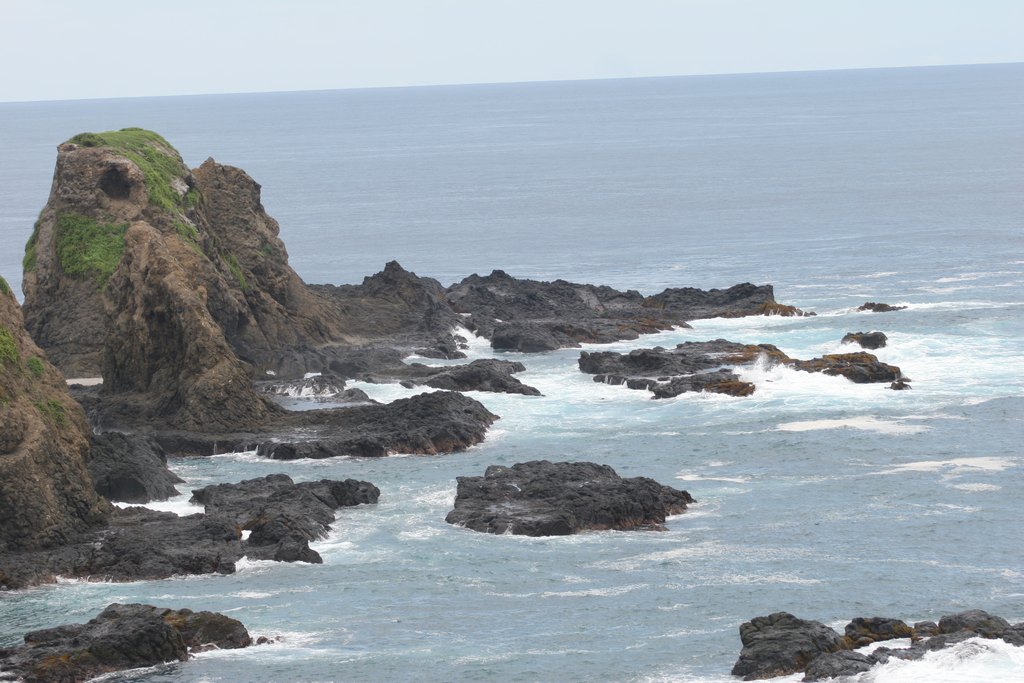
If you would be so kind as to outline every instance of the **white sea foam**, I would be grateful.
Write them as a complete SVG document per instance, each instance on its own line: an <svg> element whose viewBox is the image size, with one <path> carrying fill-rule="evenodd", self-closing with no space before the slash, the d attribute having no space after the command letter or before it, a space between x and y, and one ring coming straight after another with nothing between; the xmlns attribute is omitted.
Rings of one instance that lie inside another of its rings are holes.
<svg viewBox="0 0 1024 683"><path fill-rule="evenodd" d="M779 431L798 432L817 430L848 428L870 431L882 434L900 435L905 434L914 434L926 431L928 427L921 425L907 425L899 421L883 420L869 416L840 419L826 419L785 423L780 424L775 428Z"/></svg>
<svg viewBox="0 0 1024 683"><path fill-rule="evenodd" d="M751 481L751 477L747 476L731 477L724 477L704 476L696 474L688 473L676 475L676 479L684 481L721 481L735 483L747 483Z"/></svg>
<svg viewBox="0 0 1024 683"><path fill-rule="evenodd" d="M990 492L1002 490L1002 487L998 485L981 483L973 483L969 484L962 484L952 485L951 488L970 492Z"/></svg>
<svg viewBox="0 0 1024 683"><path fill-rule="evenodd" d="M909 472L942 472L951 477L977 472L1000 472L1015 466L1016 464L1012 459L987 456L980 457L969 457L946 460L921 461L899 464L880 474L887 474Z"/></svg>
<svg viewBox="0 0 1024 683"><path fill-rule="evenodd" d="M169 499L164 501L153 501L143 504L118 502L114 502L114 505L121 508L136 507L145 507L156 511L171 512L179 516L185 516L205 512L205 506L198 504L190 503L191 493L189 492Z"/></svg>
<svg viewBox="0 0 1024 683"><path fill-rule="evenodd" d="M894 658L884 665L877 666L856 679L862 683L986 683L1020 681L1024 666L1024 648L1015 647L1000 640L972 639L937 651L926 653L922 660L906 661Z"/></svg>

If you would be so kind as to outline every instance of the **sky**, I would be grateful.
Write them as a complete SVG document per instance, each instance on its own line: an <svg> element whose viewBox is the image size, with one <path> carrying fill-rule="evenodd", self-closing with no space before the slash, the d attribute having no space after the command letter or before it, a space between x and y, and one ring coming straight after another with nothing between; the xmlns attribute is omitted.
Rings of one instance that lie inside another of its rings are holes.
<svg viewBox="0 0 1024 683"><path fill-rule="evenodd" d="M1024 0L289 0L172 0L0 0L0 101L17 101L554 80L1009 62L1024 62Z"/></svg>

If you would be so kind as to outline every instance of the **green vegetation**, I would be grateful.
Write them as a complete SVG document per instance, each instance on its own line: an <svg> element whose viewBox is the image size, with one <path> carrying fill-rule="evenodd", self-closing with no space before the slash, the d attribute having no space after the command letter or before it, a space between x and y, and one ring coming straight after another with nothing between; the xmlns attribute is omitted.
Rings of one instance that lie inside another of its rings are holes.
<svg viewBox="0 0 1024 683"><path fill-rule="evenodd" d="M243 292L248 290L248 285L243 272L236 258L233 254L230 254L224 258L228 268L237 280Z"/></svg>
<svg viewBox="0 0 1024 683"><path fill-rule="evenodd" d="M19 353L13 337L10 331L5 326L0 326L0 364L17 364L19 360Z"/></svg>
<svg viewBox="0 0 1024 683"><path fill-rule="evenodd" d="M187 192L184 197L184 202L187 207L196 207L200 202L202 197L198 189L192 186Z"/></svg>
<svg viewBox="0 0 1024 683"><path fill-rule="evenodd" d="M9 285L5 279L0 275L0 294L9 295L11 294L11 289Z"/></svg>
<svg viewBox="0 0 1024 683"><path fill-rule="evenodd" d="M182 177L183 162L178 152L161 136L154 132L138 128L127 128L117 131L111 131L100 133L81 133L71 138L68 142L87 147L111 147L135 163L143 172L150 200L153 204L170 211L180 210L187 202L197 201L197 197L188 198L188 193L184 199L172 185L172 181Z"/></svg>
<svg viewBox="0 0 1024 683"><path fill-rule="evenodd" d="M65 408L58 400L51 399L44 401L35 402L34 405L44 417L50 418L56 424L63 427L66 423L66 412Z"/></svg>
<svg viewBox="0 0 1024 683"><path fill-rule="evenodd" d="M35 271L36 265L36 244L38 240L39 232L40 220L37 220L34 225L32 234L26 244L25 250L25 254L23 258L23 271L27 273Z"/></svg>
<svg viewBox="0 0 1024 683"><path fill-rule="evenodd" d="M42 360L39 357L33 356L26 361L26 365L30 372L38 379L42 378L45 370Z"/></svg>
<svg viewBox="0 0 1024 683"><path fill-rule="evenodd" d="M183 239L194 244L198 244L199 240L199 234L197 228L193 225L181 220L176 220L174 223L175 230Z"/></svg>
<svg viewBox="0 0 1024 683"><path fill-rule="evenodd" d="M88 217L75 214L62 214L58 216L56 227L56 246L58 259L65 274L71 277L80 279L93 278L100 289L104 286L119 264L124 251L124 235L128 228L127 224L118 225L98 222Z"/></svg>

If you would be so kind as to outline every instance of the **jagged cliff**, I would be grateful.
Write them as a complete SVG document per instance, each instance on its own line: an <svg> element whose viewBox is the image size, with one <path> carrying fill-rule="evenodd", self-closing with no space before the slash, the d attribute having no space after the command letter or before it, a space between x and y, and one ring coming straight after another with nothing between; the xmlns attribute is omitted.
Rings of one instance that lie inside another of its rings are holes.
<svg viewBox="0 0 1024 683"><path fill-rule="evenodd" d="M63 545L83 531L102 524L111 510L110 505L95 493L87 467L90 444L89 431L82 409L69 395L63 376L48 361L26 332L21 311L6 282L0 279L0 521L0 552L28 550ZM0 584L6 583L0 570Z"/></svg>

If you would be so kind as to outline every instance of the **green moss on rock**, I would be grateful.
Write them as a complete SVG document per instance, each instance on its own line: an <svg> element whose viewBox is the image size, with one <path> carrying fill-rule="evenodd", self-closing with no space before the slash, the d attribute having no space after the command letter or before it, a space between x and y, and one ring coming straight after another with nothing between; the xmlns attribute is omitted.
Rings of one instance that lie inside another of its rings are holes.
<svg viewBox="0 0 1024 683"><path fill-rule="evenodd" d="M36 246L38 239L40 222L38 219L33 226L33 231L25 246L25 252L22 263L24 273L34 272L36 266Z"/></svg>
<svg viewBox="0 0 1024 683"><path fill-rule="evenodd" d="M99 288L104 286L119 264L125 248L124 237L128 224L100 223L89 217L69 213L59 215L56 224L56 247L58 259L65 274L73 278L82 279L93 278Z"/></svg>
<svg viewBox="0 0 1024 683"><path fill-rule="evenodd" d="M171 212L192 205L188 202L197 201L197 197L182 196L175 188L172 181L183 178L184 165L179 153L159 134L139 128L126 128L116 131L110 131L99 133L81 133L71 138L68 142L87 147L109 147L133 161L143 173L150 201L154 204Z"/></svg>
<svg viewBox="0 0 1024 683"><path fill-rule="evenodd" d="M19 361L19 354L18 349L12 334L6 327L0 325L0 364L17 364Z"/></svg>
<svg viewBox="0 0 1024 683"><path fill-rule="evenodd" d="M234 254L230 254L224 259L228 268L239 284L239 285L243 291L248 291L248 284L243 272Z"/></svg>
<svg viewBox="0 0 1024 683"><path fill-rule="evenodd" d="M35 402L35 406L43 416L59 426L63 426L67 424L66 414L66 410L62 403L54 399L49 399L44 401Z"/></svg>
<svg viewBox="0 0 1024 683"><path fill-rule="evenodd" d="M33 356L26 361L26 366L31 373L38 379L42 377L45 371L44 365L42 361L39 357Z"/></svg>
<svg viewBox="0 0 1024 683"><path fill-rule="evenodd" d="M9 285L5 279L0 275L0 294L7 295L11 295L11 289Z"/></svg>

